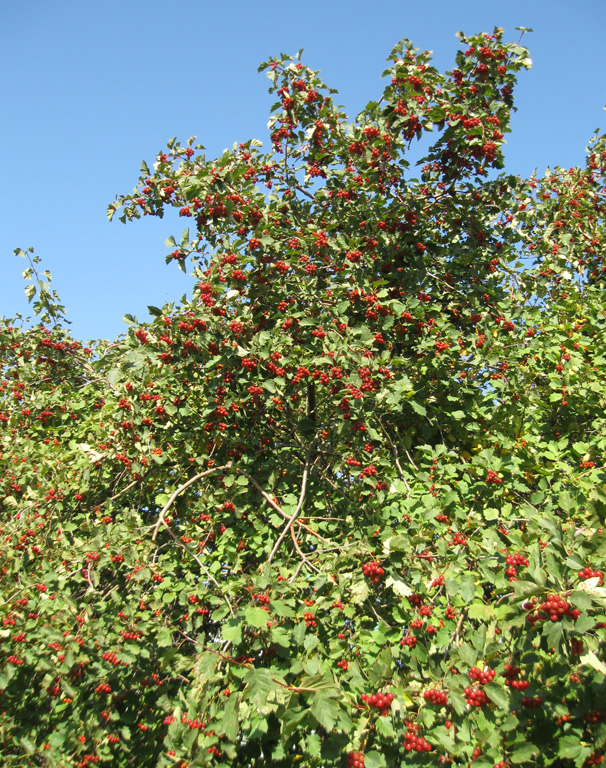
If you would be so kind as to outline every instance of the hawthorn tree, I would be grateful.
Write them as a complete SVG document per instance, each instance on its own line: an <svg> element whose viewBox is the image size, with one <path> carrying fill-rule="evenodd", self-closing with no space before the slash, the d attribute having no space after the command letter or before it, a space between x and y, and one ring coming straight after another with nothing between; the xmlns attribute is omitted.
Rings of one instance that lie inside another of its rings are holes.
<svg viewBox="0 0 606 768"><path fill-rule="evenodd" d="M24 253L37 322L10 319L1 323L0 455L1 509L0 748L5 766L318 766L471 765L478 768L524 764L570 766L598 765L606 747L604 520L606 505L606 321L603 290L606 140L594 136L585 166L525 179L503 172L502 143L510 123L516 74L529 65L526 48L504 42L500 28L490 35L462 36L454 70L442 74L406 39L389 56L385 91L351 123L317 75L295 58L282 56L263 64L277 98L270 120L271 151L250 140L208 161L193 138L184 146L172 139L151 170L144 164L137 189L109 206L124 221L176 207L190 228L169 243L168 262L194 266L193 298L151 310L147 324L127 315L128 334L85 348L69 336L63 309L31 250ZM412 141L429 138L425 159L411 169L407 157Z"/></svg>

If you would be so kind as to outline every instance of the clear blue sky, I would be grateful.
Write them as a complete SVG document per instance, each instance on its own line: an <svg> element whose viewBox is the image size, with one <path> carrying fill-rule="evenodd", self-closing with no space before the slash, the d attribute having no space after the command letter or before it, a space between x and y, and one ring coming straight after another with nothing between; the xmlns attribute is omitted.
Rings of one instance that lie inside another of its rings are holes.
<svg viewBox="0 0 606 768"><path fill-rule="evenodd" d="M169 138L197 136L213 157L234 142L256 137L266 141L269 104L265 76L257 74L258 63L272 55L305 49L303 62L322 71L325 82L340 91L339 101L351 117L382 90L380 75L392 46L402 37L409 37L417 47L433 50L437 67L452 68L459 29L469 34L504 26L506 39L517 40L516 26L532 27L535 31L524 38L534 63L530 73L521 73L516 98L517 110L506 150L507 169L522 174L556 165L567 167L583 162L585 145L595 129L606 130L606 0L376 0L277 2L182 0L22 0L2 3L0 14L0 145L2 149L0 196L0 316L28 311L20 272L26 265L12 254L14 248L33 246L54 277L54 285L67 307L75 338L114 338L126 329L120 318L127 312L148 320L146 306L180 298L191 286L191 279L164 263L166 237L182 231L178 218L144 219L126 226L106 219L106 206L119 193L130 192L137 180L141 159L151 162Z"/></svg>

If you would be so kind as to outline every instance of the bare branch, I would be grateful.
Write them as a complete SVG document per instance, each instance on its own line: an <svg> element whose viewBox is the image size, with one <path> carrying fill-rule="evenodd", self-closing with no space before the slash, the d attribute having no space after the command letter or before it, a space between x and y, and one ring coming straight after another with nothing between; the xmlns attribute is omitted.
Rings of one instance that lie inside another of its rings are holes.
<svg viewBox="0 0 606 768"><path fill-rule="evenodd" d="M418 471L418 468L414 462L408 451L408 450L405 449L405 452L409 460L409 461L415 470L416 471Z"/></svg>
<svg viewBox="0 0 606 768"><path fill-rule="evenodd" d="M215 472L231 468L231 462L228 462L227 464L209 469L197 474L182 485L173 493L161 511L156 523L152 528L153 532L152 541L156 539L160 526L163 525L169 530L164 518L168 510L181 493L187 489L191 485L198 480Z"/></svg>
<svg viewBox="0 0 606 768"><path fill-rule="evenodd" d="M308 454L305 461L300 494L296 509L278 538L268 558L267 565L270 566L273 559L282 542L290 530L293 524L302 511L306 493L310 464L310 455Z"/></svg>
<svg viewBox="0 0 606 768"><path fill-rule="evenodd" d="M186 547L175 534L171 531L169 527L164 523L168 533L170 536L177 544L181 548L195 560L208 579L220 590L222 596L228 607L232 617L235 615L231 603L228 598L223 592L220 585L203 563L199 559L196 554Z"/></svg>
<svg viewBox="0 0 606 768"><path fill-rule="evenodd" d="M273 509L286 519L289 519L288 514L281 508L276 499L268 494L262 487L255 478L245 471L237 467L233 468L237 473L247 477L254 486L261 494ZM296 524L305 529L309 533L315 536L325 543L331 543L318 533L298 519Z"/></svg>

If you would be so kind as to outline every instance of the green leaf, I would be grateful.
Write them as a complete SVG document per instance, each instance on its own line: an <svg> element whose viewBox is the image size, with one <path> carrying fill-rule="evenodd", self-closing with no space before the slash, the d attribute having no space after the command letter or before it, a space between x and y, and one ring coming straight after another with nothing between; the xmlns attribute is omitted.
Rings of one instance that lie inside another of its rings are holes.
<svg viewBox="0 0 606 768"><path fill-rule="evenodd" d="M450 730L448 730L443 726L439 726L432 728L431 733L432 738L437 740L438 742L447 752L452 753L455 749L455 743Z"/></svg>
<svg viewBox="0 0 606 768"><path fill-rule="evenodd" d="M304 643L304 647L308 653L318 646L318 638L315 634L309 633L305 636Z"/></svg>
<svg viewBox="0 0 606 768"><path fill-rule="evenodd" d="M221 634L224 641L230 641L236 645L240 644L242 637L242 627L241 622L233 619L221 627Z"/></svg>
<svg viewBox="0 0 606 768"><path fill-rule="evenodd" d="M365 760L364 764L365 768L386 768L387 765L385 757L383 754L375 750L371 750L365 753Z"/></svg>
<svg viewBox="0 0 606 768"><path fill-rule="evenodd" d="M468 610L468 614L470 618L488 621L494 617L494 607L491 605L485 605L485 604L476 602L471 605Z"/></svg>
<svg viewBox="0 0 606 768"><path fill-rule="evenodd" d="M476 589L475 581L472 579L464 579L460 584L460 593L463 600L468 603L472 601L475 595Z"/></svg>
<svg viewBox="0 0 606 768"><path fill-rule="evenodd" d="M597 657L593 651L589 651L580 658L580 663L584 665L588 665L600 673L606 676L606 665Z"/></svg>
<svg viewBox="0 0 606 768"><path fill-rule="evenodd" d="M292 635L294 640L297 645L302 645L304 641L306 634L307 627L304 621L301 621L294 627Z"/></svg>
<svg viewBox="0 0 606 768"><path fill-rule="evenodd" d="M579 738L573 735L567 735L562 737L558 741L558 754L560 758L567 759L573 759L579 756L582 750L582 745Z"/></svg>
<svg viewBox="0 0 606 768"><path fill-rule="evenodd" d="M378 717L375 723L377 730L377 732L389 739L394 739L396 735L391 719L392 718L385 716L387 717Z"/></svg>
<svg viewBox="0 0 606 768"><path fill-rule="evenodd" d="M239 729L237 710L238 710L238 697L232 694L228 698L222 710L222 717L218 720L217 727L218 733L222 733L230 741L235 741L238 735Z"/></svg>
<svg viewBox="0 0 606 768"><path fill-rule="evenodd" d="M261 608L256 606L247 606L244 611L244 617L246 624L255 628L265 628L270 618L269 613Z"/></svg>
<svg viewBox="0 0 606 768"><path fill-rule="evenodd" d="M267 715L271 712L276 710L278 706L276 694L280 683L284 684L283 679L276 670L261 668L257 669L253 668L248 668L243 679L246 685L243 695L245 699L251 703L261 715Z"/></svg>
<svg viewBox="0 0 606 768"><path fill-rule="evenodd" d="M319 692L312 695L310 706L311 713L321 726L322 725L329 732L332 730L338 718L339 712L338 701L320 692Z"/></svg>
<svg viewBox="0 0 606 768"><path fill-rule="evenodd" d="M402 581L394 578L390 576L385 582L387 587L391 587L397 595L406 597L412 594L414 592L409 585Z"/></svg>
<svg viewBox="0 0 606 768"><path fill-rule="evenodd" d="M289 618L293 618L296 614L295 610L283 601L279 600L271 600L271 606L272 612L276 615L280 617Z"/></svg>
<svg viewBox="0 0 606 768"><path fill-rule="evenodd" d="M29 755L33 755L36 751L36 747L34 743L30 739L25 736L21 736L18 741L19 743L25 750Z"/></svg>
<svg viewBox="0 0 606 768"><path fill-rule="evenodd" d="M419 403L413 400L409 400L411 401L408 401L412 408L417 414L422 416L426 416L427 412L426 408Z"/></svg>
<svg viewBox="0 0 606 768"><path fill-rule="evenodd" d="M282 719L282 731L284 734L285 738L289 738L292 733L295 732L308 717L308 710L303 708L299 709L291 709L287 710Z"/></svg>
<svg viewBox="0 0 606 768"><path fill-rule="evenodd" d="M364 581L359 581L352 585L350 589L352 602L357 605L361 604L368 598L369 594L369 589L368 584Z"/></svg>
<svg viewBox="0 0 606 768"><path fill-rule="evenodd" d="M166 493L160 493L155 497L154 501L155 505L159 508L164 508L170 499L170 495Z"/></svg>
<svg viewBox="0 0 606 768"><path fill-rule="evenodd" d="M271 639L272 643L280 646L284 648L288 648L291 643L291 639L290 632L282 627L273 627L271 631Z"/></svg>
<svg viewBox="0 0 606 768"><path fill-rule="evenodd" d="M530 743L527 743L517 748L511 753L510 761L515 764L520 764L533 761L540 752L539 748Z"/></svg>
<svg viewBox="0 0 606 768"><path fill-rule="evenodd" d="M509 696L507 691L503 688L495 683L488 683L483 687L488 697L498 706L502 709L507 710L509 709Z"/></svg>

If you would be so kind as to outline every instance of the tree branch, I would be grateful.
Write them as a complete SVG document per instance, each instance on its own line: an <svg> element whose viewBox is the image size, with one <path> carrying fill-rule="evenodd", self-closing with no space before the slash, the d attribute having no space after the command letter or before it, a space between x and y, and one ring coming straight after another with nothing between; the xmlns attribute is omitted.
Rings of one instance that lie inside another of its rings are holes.
<svg viewBox="0 0 606 768"><path fill-rule="evenodd" d="M305 499L311 458L308 452L304 467L300 495L295 511L282 531L275 544L268 558L267 564L269 567L278 549L294 523L301 513Z"/></svg>
<svg viewBox="0 0 606 768"><path fill-rule="evenodd" d="M231 468L231 462L228 462L227 464L209 469L197 474L182 485L175 491L173 493L161 511L156 523L152 528L153 532L152 541L156 539L160 526L163 525L169 530L164 518L168 510L181 493L187 489L191 485L198 480L215 472Z"/></svg>

